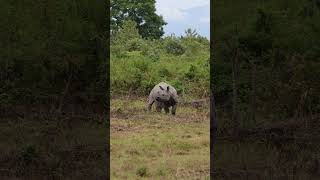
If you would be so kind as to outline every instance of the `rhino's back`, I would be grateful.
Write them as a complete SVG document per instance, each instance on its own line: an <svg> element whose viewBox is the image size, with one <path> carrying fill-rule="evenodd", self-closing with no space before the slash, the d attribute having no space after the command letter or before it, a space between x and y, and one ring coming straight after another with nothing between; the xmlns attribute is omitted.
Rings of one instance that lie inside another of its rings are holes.
<svg viewBox="0 0 320 180"><path fill-rule="evenodd" d="M160 86L166 89L169 85L170 88L172 86L164 82L161 82L154 87L156 87L160 88Z"/></svg>
<svg viewBox="0 0 320 180"><path fill-rule="evenodd" d="M160 82L160 83L155 86L155 87L160 88L160 86L164 88L165 89L167 89L168 85L169 87L169 88L173 90L173 92L176 92L176 90L173 86L169 84L164 82Z"/></svg>

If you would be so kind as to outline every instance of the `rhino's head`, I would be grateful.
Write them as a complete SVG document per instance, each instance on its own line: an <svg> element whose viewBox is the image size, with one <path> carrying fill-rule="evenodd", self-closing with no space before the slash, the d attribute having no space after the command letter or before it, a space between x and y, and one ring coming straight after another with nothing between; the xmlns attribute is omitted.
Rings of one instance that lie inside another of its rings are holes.
<svg viewBox="0 0 320 180"><path fill-rule="evenodd" d="M169 85L165 90L162 86L158 86L160 87L160 89L157 93L156 100L162 102L164 102L169 101L170 97Z"/></svg>

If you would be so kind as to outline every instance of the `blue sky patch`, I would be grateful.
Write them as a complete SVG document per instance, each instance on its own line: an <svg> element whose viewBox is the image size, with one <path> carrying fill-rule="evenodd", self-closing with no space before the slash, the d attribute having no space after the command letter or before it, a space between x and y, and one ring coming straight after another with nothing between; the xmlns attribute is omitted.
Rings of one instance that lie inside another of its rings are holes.
<svg viewBox="0 0 320 180"><path fill-rule="evenodd" d="M164 27L165 35L169 35L173 33L178 36L184 35L184 31L188 28L196 29L197 33L210 39L210 0L158 0L156 3L157 13L163 16L165 20L168 24Z"/></svg>

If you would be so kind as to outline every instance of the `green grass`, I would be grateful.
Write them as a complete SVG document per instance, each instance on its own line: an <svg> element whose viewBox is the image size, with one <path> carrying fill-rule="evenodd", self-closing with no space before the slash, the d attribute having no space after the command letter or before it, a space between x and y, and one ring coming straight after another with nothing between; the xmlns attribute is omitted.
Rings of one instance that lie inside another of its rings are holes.
<svg viewBox="0 0 320 180"><path fill-rule="evenodd" d="M209 178L209 164L210 160L209 147L210 142L209 121L209 108L198 110L191 107L178 107L176 116L166 115L163 111L161 114L154 112L145 112L143 108L145 107L144 100L140 99L131 100L129 99L113 99L111 103L111 179L202 179Z"/></svg>

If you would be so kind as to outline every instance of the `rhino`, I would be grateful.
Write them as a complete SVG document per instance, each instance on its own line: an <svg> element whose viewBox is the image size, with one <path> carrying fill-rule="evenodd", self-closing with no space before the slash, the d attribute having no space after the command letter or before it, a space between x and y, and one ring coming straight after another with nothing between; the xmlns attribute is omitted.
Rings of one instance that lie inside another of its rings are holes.
<svg viewBox="0 0 320 180"><path fill-rule="evenodd" d="M160 82L160 83L154 86L149 95L147 103L147 110L150 111L152 111L151 110L153 103L155 103L156 109L157 112L161 112L163 108L165 111L165 113L169 113L169 108L172 107L171 110L171 114L174 115L175 115L178 102L178 97L176 89L172 86L164 82Z"/></svg>

